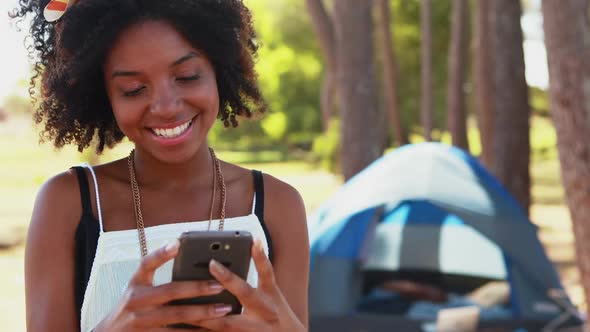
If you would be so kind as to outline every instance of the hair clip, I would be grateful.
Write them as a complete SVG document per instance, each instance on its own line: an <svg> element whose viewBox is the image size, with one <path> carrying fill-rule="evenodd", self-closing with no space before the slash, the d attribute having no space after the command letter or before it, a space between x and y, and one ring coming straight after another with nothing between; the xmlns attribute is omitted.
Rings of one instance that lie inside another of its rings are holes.
<svg viewBox="0 0 590 332"><path fill-rule="evenodd" d="M47 22L54 22L60 19L64 15L66 11L75 1L71 0L51 0L47 5L44 10L44 17Z"/></svg>

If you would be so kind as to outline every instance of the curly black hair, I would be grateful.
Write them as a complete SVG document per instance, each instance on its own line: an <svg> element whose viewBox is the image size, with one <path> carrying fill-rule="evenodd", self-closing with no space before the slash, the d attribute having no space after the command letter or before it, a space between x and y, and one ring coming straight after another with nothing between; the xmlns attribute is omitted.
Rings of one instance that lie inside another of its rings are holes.
<svg viewBox="0 0 590 332"><path fill-rule="evenodd" d="M146 20L160 20L169 23L193 45L205 53L214 66L218 87L220 103L219 118L226 127L239 125L236 116L252 116L253 112L264 112L266 108L257 84L257 78L254 68L254 60L258 47L250 13L241 0L81 0L67 10L58 23L49 23L44 19L43 10L50 0L19 0L19 7L13 15L14 18L22 18L32 13L33 18L30 33L33 41L28 50L35 61L34 72L29 90L33 99L38 89L43 97L34 114L35 123L45 123L40 139L53 141L57 149L67 144L76 144L80 153L90 145L94 137L98 136L97 153L102 152L105 146L112 147L123 139L124 135L117 125L106 91L102 70L107 52L119 34L128 27Z"/></svg>

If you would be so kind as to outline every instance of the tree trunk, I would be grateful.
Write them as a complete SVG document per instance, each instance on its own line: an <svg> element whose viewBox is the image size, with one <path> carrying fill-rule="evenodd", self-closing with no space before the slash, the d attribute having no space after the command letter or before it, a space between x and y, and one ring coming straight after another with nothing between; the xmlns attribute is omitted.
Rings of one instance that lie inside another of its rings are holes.
<svg viewBox="0 0 590 332"><path fill-rule="evenodd" d="M516 198L528 213L530 202L530 176L529 172L530 156L530 144L529 140L530 128L529 120L530 116L530 107L528 101L528 88L525 77L525 71L523 47L523 35L520 22L522 12L520 2L512 0L495 0L491 2L492 16L493 55L495 63L494 72L494 118L494 131L492 148L493 158L491 171L507 188Z"/></svg>
<svg viewBox="0 0 590 332"><path fill-rule="evenodd" d="M433 121L432 97L433 91L432 70L432 0L421 0L421 41L422 59L421 66L422 70L421 93L421 117L425 140L430 141L432 140Z"/></svg>
<svg viewBox="0 0 590 332"><path fill-rule="evenodd" d="M465 81L465 66L468 62L467 57L468 10L469 5L468 0L453 0L452 28L451 35L451 46L449 49L449 69L448 90L447 103L448 101L447 114L447 126L451 134L452 144L469 152L469 144L467 134L465 99L464 85Z"/></svg>
<svg viewBox="0 0 590 332"><path fill-rule="evenodd" d="M393 44L393 37L391 31L391 13L389 0L377 0L378 26L381 56L383 64L383 81L385 102L390 128L394 133L396 142L401 146L407 144L409 141L404 128L399 109L399 105L397 95L397 81L395 50Z"/></svg>
<svg viewBox="0 0 590 332"><path fill-rule="evenodd" d="M339 89L338 93L342 124L341 131L341 162L344 178L349 179L383 154L383 132L379 130L381 117L376 102L376 93L373 33L373 25L371 12L372 6L372 1L344 0L337 0L334 5L334 14L336 46L338 57L338 81Z"/></svg>
<svg viewBox="0 0 590 332"><path fill-rule="evenodd" d="M334 29L332 21L324 5L322 0L306 0L306 5L311 21L319 40L321 49L326 63L326 67L322 84L321 95L321 105L322 124L324 131L327 130L334 106L335 98L337 92L336 71L337 56L336 55Z"/></svg>
<svg viewBox="0 0 590 332"><path fill-rule="evenodd" d="M494 65L492 57L490 23L490 6L493 1L485 0L476 0L475 24L475 31L474 35L475 39L474 74L476 108L477 120L480 134L481 148L481 154L480 159L485 166L490 169L492 165L492 149L494 116L494 107L493 102L494 98L493 71Z"/></svg>
<svg viewBox="0 0 590 332"><path fill-rule="evenodd" d="M587 313L590 316L590 225L587 220L590 215L590 138L590 30L588 23L588 0L544 0L542 6L550 76L551 112L556 129L562 179L573 224L577 261L585 293Z"/></svg>

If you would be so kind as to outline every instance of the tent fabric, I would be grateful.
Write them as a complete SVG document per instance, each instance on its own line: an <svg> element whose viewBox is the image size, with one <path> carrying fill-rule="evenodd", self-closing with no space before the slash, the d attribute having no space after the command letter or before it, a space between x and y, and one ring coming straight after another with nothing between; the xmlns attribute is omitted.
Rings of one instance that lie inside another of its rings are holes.
<svg viewBox="0 0 590 332"><path fill-rule="evenodd" d="M467 227L460 219L425 201L402 202L391 211L386 212L376 230L376 234L372 244L371 255L364 264L365 269L380 269L394 270L407 269L437 271L450 274L461 274L492 279L506 279L506 270L501 248L471 227ZM464 250L469 247L469 251Z"/></svg>
<svg viewBox="0 0 590 332"><path fill-rule="evenodd" d="M477 160L460 149L437 143L423 143L401 147L379 159L347 182L338 192L309 218L309 230L311 247L310 308L311 312L336 314L354 310L354 298L360 294L357 286L349 284L362 280L363 269L400 270L409 269L508 280L511 286L512 312L515 317L529 319L550 319L562 311L547 295L550 290L563 290L557 273L549 261L537 236L537 230L518 203ZM335 280L344 275L347 283L325 282L330 279ZM346 301L337 301L338 296L347 297ZM327 263L334 260L339 263Z"/></svg>

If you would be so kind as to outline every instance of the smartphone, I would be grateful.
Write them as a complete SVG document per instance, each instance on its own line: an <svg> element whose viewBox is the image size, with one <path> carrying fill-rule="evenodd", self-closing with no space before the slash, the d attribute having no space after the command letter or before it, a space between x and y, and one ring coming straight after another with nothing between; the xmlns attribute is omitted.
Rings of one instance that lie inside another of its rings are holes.
<svg viewBox="0 0 590 332"><path fill-rule="evenodd" d="M246 280L248 273L251 259L252 235L246 231L191 231L182 233L179 239L180 244L179 251L173 262L172 281L215 280L209 271L209 263L213 258L242 279ZM219 294L188 299L176 300L170 303L174 305L216 304L221 303L232 305L232 311L228 314L241 314L242 306L238 299L225 289Z"/></svg>

